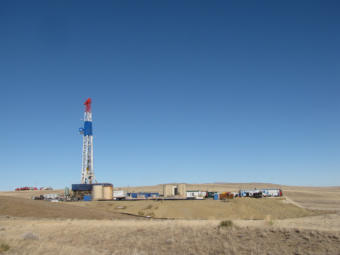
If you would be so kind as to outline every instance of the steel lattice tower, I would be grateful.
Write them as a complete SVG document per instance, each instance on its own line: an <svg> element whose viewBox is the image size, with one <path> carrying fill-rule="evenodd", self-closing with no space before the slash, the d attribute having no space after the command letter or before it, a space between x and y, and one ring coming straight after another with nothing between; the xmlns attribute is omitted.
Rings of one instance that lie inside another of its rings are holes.
<svg viewBox="0 0 340 255"><path fill-rule="evenodd" d="M92 120L91 103L91 99L89 98L84 103L85 107L84 118L84 127L80 129L80 133L83 134L83 143L82 160L82 164L81 183L84 184L91 184L95 182L95 177L93 167L93 139Z"/></svg>

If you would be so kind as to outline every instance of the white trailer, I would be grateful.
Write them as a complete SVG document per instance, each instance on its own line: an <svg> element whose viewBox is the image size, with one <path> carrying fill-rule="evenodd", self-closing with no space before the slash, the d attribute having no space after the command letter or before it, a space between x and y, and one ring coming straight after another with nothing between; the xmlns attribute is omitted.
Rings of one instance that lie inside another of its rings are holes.
<svg viewBox="0 0 340 255"><path fill-rule="evenodd" d="M268 189L263 189L245 190L240 190L239 192L239 196L242 197L253 197L257 194L261 193L263 197L277 197L282 196L282 191L281 189L277 189L272 188Z"/></svg>
<svg viewBox="0 0 340 255"><path fill-rule="evenodd" d="M117 200L125 199L126 195L126 192L122 190L115 190L117 191L113 191L113 197L116 201Z"/></svg>
<svg viewBox="0 0 340 255"><path fill-rule="evenodd" d="M59 194L53 194L55 193L51 194L44 194L43 196L45 200L55 200L59 198Z"/></svg>
<svg viewBox="0 0 340 255"><path fill-rule="evenodd" d="M261 190L263 195L263 196L268 197L277 197L282 196L282 192L281 189L263 189Z"/></svg>
<svg viewBox="0 0 340 255"><path fill-rule="evenodd" d="M192 191L188 191L186 192L186 196L187 198L202 199L206 197L206 193L205 191L193 190Z"/></svg>

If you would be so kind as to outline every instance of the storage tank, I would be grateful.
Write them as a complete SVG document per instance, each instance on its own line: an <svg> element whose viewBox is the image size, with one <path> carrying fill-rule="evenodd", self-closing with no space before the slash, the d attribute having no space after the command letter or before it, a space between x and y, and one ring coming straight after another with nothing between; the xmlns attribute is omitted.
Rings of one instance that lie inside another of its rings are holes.
<svg viewBox="0 0 340 255"><path fill-rule="evenodd" d="M172 195L173 190L172 192L173 185L165 184L163 186L163 196L166 197L170 197L174 195L173 193Z"/></svg>
<svg viewBox="0 0 340 255"><path fill-rule="evenodd" d="M113 185L104 185L103 188L103 199L106 200L113 200Z"/></svg>
<svg viewBox="0 0 340 255"><path fill-rule="evenodd" d="M186 184L182 183L184 184L178 184L178 195L181 197L185 198L186 196Z"/></svg>
<svg viewBox="0 0 340 255"><path fill-rule="evenodd" d="M103 189L104 185L99 184L97 185L93 185L92 192L92 200L102 200L104 198ZM112 194L111 195L112 197Z"/></svg>

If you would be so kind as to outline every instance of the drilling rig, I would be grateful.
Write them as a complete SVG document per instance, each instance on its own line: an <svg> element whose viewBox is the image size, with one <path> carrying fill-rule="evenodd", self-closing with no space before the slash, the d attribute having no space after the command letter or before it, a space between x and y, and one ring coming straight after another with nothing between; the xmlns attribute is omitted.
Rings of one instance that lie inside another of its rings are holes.
<svg viewBox="0 0 340 255"><path fill-rule="evenodd" d="M81 184L92 184L96 182L93 166L93 136L92 119L91 102L92 104L91 98L89 98L84 103L85 107L84 116L84 126L78 130L81 132L79 133L83 135L82 163L81 178Z"/></svg>
<svg viewBox="0 0 340 255"><path fill-rule="evenodd" d="M92 121L91 98L89 98L85 101L84 122L83 126L79 130L82 135L83 135L82 160L81 181L80 184L72 184L72 195L69 191L65 189L65 197L71 200L82 200L86 201L95 200L113 200L113 185L110 183L97 183L94 173L93 162L93 132Z"/></svg>

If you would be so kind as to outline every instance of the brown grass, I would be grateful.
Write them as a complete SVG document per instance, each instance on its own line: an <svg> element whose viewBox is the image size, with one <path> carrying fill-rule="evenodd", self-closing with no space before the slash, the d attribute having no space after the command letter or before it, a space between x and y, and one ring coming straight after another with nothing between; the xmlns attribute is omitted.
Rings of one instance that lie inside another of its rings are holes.
<svg viewBox="0 0 340 255"><path fill-rule="evenodd" d="M0 215L3 215L19 217L51 218L61 218L94 219L126 219L131 217L123 215L118 213L101 210L96 210L96 208L80 208L69 203L54 203L46 201L38 201L15 197L0 196Z"/></svg>
<svg viewBox="0 0 340 255"><path fill-rule="evenodd" d="M288 199L236 199L226 203L218 201L175 201L99 202L53 203L42 201L33 201L29 199L32 195L39 195L41 191L31 192L0 192L0 253L7 254L110 254L133 254L137 255L160 254L262 254L339 254L340 248L340 187L321 188L281 186ZM204 184L202 185L188 185L188 189L197 189L217 191L232 191L240 188L269 187L268 184ZM177 220L161 220L138 218L120 214L121 212L138 214L139 210L144 216L159 217L173 217ZM135 191L161 191L161 185L144 188L129 188ZM339 210L337 213L329 214L328 210ZM308 209L323 209L324 211L313 211ZM179 217L191 220L178 220Z"/></svg>
<svg viewBox="0 0 340 255"><path fill-rule="evenodd" d="M253 227L239 227L241 226L219 228L219 221L130 221L122 220L118 221L98 220L54 220L0 219L0 224L6 227L6 232L0 235L0 242L8 244L11 248L5 254L76 254L153 254L157 255L168 254L297 254L338 254L340 243L340 232L324 232L313 230L280 229L268 227L257 228ZM28 240L23 238L22 233L30 232L40 238L36 240Z"/></svg>
<svg viewBox="0 0 340 255"><path fill-rule="evenodd" d="M268 217L275 219L296 218L323 214L323 211L313 211L299 207L290 203L286 203L283 198L265 198L261 199L243 198L236 198L226 203L221 201L209 200L161 201L144 200L138 201L124 201L90 202L77 202L71 203L75 206L90 208L95 208L99 211L104 211L116 213L121 212L137 215L151 215L155 218L186 219L241 219L262 220Z"/></svg>
<svg viewBox="0 0 340 255"><path fill-rule="evenodd" d="M0 245L0 254L9 250L10 248L10 246L8 244L2 243Z"/></svg>

